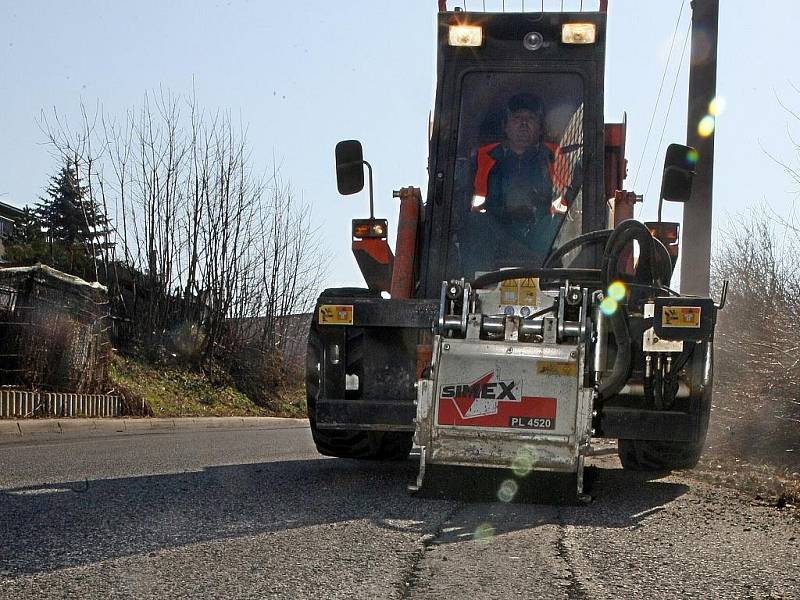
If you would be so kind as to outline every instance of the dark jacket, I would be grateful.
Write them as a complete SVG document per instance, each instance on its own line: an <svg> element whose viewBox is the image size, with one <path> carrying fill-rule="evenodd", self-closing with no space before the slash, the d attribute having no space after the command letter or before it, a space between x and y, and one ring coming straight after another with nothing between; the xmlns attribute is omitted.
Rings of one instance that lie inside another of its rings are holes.
<svg viewBox="0 0 800 600"><path fill-rule="evenodd" d="M480 146L477 153L476 167L473 185L473 209L487 212L498 218L510 218L527 220L537 220L548 214L553 214L554 188L560 188L566 185L561 174L564 160L557 144L546 142L530 149L520 156L510 151L503 143L491 143Z"/></svg>

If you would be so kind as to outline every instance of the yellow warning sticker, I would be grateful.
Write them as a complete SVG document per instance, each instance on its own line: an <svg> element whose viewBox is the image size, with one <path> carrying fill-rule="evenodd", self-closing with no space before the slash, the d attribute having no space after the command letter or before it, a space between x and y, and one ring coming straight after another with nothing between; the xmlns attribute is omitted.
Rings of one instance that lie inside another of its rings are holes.
<svg viewBox="0 0 800 600"><path fill-rule="evenodd" d="M321 305L319 309L318 318L319 325L353 325L353 320L354 310L353 305Z"/></svg>
<svg viewBox="0 0 800 600"><path fill-rule="evenodd" d="M662 327L700 328L701 324L701 307L689 306L662 306Z"/></svg>
<svg viewBox="0 0 800 600"><path fill-rule="evenodd" d="M520 280L520 304L524 305L535 306L537 305L538 287L538 278L527 278Z"/></svg>
<svg viewBox="0 0 800 600"><path fill-rule="evenodd" d="M519 282L515 279L510 279L502 282L500 287L501 291L501 305L516 305L520 303L518 301L519 297Z"/></svg>
<svg viewBox="0 0 800 600"><path fill-rule="evenodd" d="M519 305L536 306L538 295L538 279L534 278L526 278L522 279L514 279L503 281L500 286L502 305Z"/></svg>
<svg viewBox="0 0 800 600"><path fill-rule="evenodd" d="M568 376L572 377L577 375L577 363L570 363L551 361L537 361L537 373L545 375Z"/></svg>

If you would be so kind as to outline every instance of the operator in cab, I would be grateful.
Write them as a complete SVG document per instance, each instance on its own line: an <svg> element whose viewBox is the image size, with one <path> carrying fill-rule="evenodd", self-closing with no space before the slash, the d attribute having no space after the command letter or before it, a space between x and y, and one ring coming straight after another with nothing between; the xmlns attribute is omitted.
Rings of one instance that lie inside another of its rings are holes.
<svg viewBox="0 0 800 600"><path fill-rule="evenodd" d="M482 145L477 149L473 183L471 212L481 214L472 220L483 232L494 247L495 266L539 266L548 253L567 206L561 197L554 197L554 189L559 187L557 168L560 152L557 145L544 140L544 105L539 97L530 93L520 93L510 97L506 105L502 121L503 140Z"/></svg>

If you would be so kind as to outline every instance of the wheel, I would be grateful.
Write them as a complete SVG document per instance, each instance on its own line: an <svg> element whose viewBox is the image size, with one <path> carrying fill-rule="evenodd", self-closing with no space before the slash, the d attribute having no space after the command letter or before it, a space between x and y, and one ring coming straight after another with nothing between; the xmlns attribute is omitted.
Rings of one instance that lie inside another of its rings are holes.
<svg viewBox="0 0 800 600"><path fill-rule="evenodd" d="M375 455L366 458L388 461L403 461L408 458L413 445L413 433L402 431L384 431L382 432L367 432L376 448Z"/></svg>
<svg viewBox="0 0 800 600"><path fill-rule="evenodd" d="M665 471L679 469L690 469L697 465L705 443L705 434L700 441L692 442L681 442L619 439L618 444L618 455L624 469L638 471Z"/></svg>
<svg viewBox="0 0 800 600"><path fill-rule="evenodd" d="M691 442L684 442L618 439L618 456L624 469L639 471L662 471L693 468L697 465L704 449L707 433L710 414L712 390L713 386L710 382L706 387L701 400L699 429L697 439Z"/></svg>
<svg viewBox="0 0 800 600"><path fill-rule="evenodd" d="M321 393L321 362L323 358L322 346L316 324L312 323L308 339L306 363L306 377L307 409L312 437L318 451L323 455L344 458L382 460L405 460L410 453L413 443L413 436L412 432L339 430L319 429L316 423L316 403Z"/></svg>

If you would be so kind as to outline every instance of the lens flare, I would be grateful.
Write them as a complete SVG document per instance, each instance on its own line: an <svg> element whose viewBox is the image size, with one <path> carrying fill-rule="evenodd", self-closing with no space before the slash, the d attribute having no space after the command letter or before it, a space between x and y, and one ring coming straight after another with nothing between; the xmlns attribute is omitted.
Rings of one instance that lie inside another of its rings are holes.
<svg viewBox="0 0 800 600"><path fill-rule="evenodd" d="M716 117L723 113L726 107L727 103L726 99L721 96L716 96L709 104L709 114Z"/></svg>
<svg viewBox="0 0 800 600"><path fill-rule="evenodd" d="M696 149L690 149L687 153L686 159L687 158L688 163L693 166L696 165L699 158L699 155Z"/></svg>
<svg viewBox="0 0 800 600"><path fill-rule="evenodd" d="M474 530L473 538L480 543L485 544L489 544L492 540L495 534L495 528L489 523L482 523Z"/></svg>
<svg viewBox="0 0 800 600"><path fill-rule="evenodd" d="M617 302L621 302L625 298L627 290L625 284L621 281L614 281L609 285L608 290L608 297L609 297Z"/></svg>
<svg viewBox="0 0 800 600"><path fill-rule="evenodd" d="M497 497L501 501L505 503L511 502L514 498L519 488L517 482L511 479L503 481L498 491Z"/></svg>
<svg viewBox="0 0 800 600"><path fill-rule="evenodd" d="M535 459L534 448L527 447L518 451L512 462L511 468L515 475L519 477L525 477L531 472Z"/></svg>
<svg viewBox="0 0 800 600"><path fill-rule="evenodd" d="M700 136L704 137L708 137L712 135L714 131L715 127L715 118L711 115L707 115L702 118L698 125L698 132Z"/></svg>
<svg viewBox="0 0 800 600"><path fill-rule="evenodd" d="M604 315L609 316L613 315L617 311L618 307L618 301L611 297L607 295L602 301L600 305L600 309Z"/></svg>

